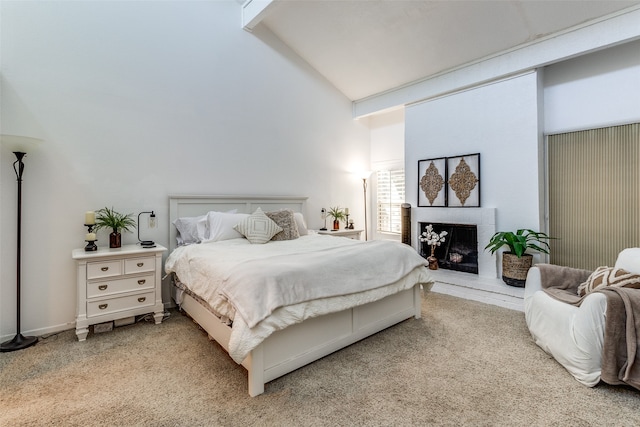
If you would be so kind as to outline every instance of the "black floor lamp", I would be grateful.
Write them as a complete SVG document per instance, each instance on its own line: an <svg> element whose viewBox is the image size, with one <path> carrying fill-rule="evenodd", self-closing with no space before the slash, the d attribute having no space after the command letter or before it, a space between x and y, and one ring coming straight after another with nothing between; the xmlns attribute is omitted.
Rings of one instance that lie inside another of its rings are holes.
<svg viewBox="0 0 640 427"><path fill-rule="evenodd" d="M34 146L39 140L31 138L9 135L1 135L2 145L7 146L14 153L16 160L13 165L17 180L18 187L17 198L17 260L16 283L16 311L17 315L16 326L16 335L12 340L4 342L0 345L0 352L9 352L23 349L33 345L38 341L37 337L29 336L26 337L21 334L21 264L21 228L22 206L22 178L24 170L24 164L23 159L26 154L27 147Z"/></svg>

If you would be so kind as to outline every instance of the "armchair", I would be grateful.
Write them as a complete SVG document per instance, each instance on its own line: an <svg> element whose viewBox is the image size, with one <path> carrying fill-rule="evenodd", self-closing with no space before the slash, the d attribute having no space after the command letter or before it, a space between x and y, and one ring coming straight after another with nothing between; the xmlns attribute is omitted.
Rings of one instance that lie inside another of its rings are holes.
<svg viewBox="0 0 640 427"><path fill-rule="evenodd" d="M581 300L576 291L579 284L587 279L591 272L583 270L545 264L533 267L529 270L525 285L524 303L526 323L536 344L553 357L571 373L578 382L591 387L596 385L601 378L607 303L607 296L601 292L590 293L584 298L579 306L563 302L551 296L542 289L546 286L541 280L558 280L562 282L554 291L564 299L576 302ZM629 248L621 251L614 266L640 275L640 248Z"/></svg>

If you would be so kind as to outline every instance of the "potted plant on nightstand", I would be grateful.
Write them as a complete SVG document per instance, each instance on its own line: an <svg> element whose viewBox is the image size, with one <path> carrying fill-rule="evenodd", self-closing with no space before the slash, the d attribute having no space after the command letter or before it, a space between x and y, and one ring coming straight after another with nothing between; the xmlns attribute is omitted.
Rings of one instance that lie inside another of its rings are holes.
<svg viewBox="0 0 640 427"><path fill-rule="evenodd" d="M121 247L121 231L127 231L131 232L136 225L136 221L132 218L133 214L121 214L117 212L112 208L110 209L106 207L96 211L96 225L95 229L98 230L104 228L113 230L109 235L110 239L110 248L117 248Z"/></svg>
<svg viewBox="0 0 640 427"><path fill-rule="evenodd" d="M340 221L345 219L345 214L343 210L339 207L332 207L328 210L327 214L333 218L333 230L337 230L339 229Z"/></svg>
<svg viewBox="0 0 640 427"><path fill-rule="evenodd" d="M509 251L502 253L502 279L508 285L518 287L524 287L528 270L532 265L533 259L533 255L524 252L529 249L548 254L550 247L546 240L553 239L543 232L538 232L528 229L520 229L515 232L498 232L491 238L489 244L484 248L489 250L493 254L500 248L504 246L508 247Z"/></svg>

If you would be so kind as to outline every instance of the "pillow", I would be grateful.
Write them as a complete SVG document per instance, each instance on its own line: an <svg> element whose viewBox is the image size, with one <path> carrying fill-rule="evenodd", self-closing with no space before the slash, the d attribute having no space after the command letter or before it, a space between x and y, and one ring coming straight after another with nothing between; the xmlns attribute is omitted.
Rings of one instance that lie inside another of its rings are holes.
<svg viewBox="0 0 640 427"><path fill-rule="evenodd" d="M308 231L307 227L306 222L302 213L298 212L294 212L294 218L296 222L298 230L299 235L301 236L308 235Z"/></svg>
<svg viewBox="0 0 640 427"><path fill-rule="evenodd" d="M631 273L621 268L602 267L598 267L588 278L586 281L578 286L577 292L580 297L602 288L609 286L621 287L640 288L640 275Z"/></svg>
<svg viewBox="0 0 640 427"><path fill-rule="evenodd" d="M236 225L249 216L248 214L229 212L222 212L210 211L206 216L205 221L207 225L208 233L208 237L203 239L203 243L234 239L243 237L244 236L233 228Z"/></svg>
<svg viewBox="0 0 640 427"><path fill-rule="evenodd" d="M195 217L184 217L176 219L173 223L178 232L177 238L177 242L179 246L196 243L200 243L205 237L206 229L206 225L201 223L201 220L206 218L206 215Z"/></svg>
<svg viewBox="0 0 640 427"><path fill-rule="evenodd" d="M624 249L619 253L614 267L622 268L632 273L640 274L640 248L634 247L636 248L628 248Z"/></svg>
<svg viewBox="0 0 640 427"><path fill-rule="evenodd" d="M297 224L295 220L293 211L289 209L283 209L276 211L266 212L265 215L275 222L283 230L276 234L275 234L271 240L277 241L298 239L299 235Z"/></svg>
<svg viewBox="0 0 640 427"><path fill-rule="evenodd" d="M275 222L265 215L261 208L257 208L255 212L237 224L234 228L236 230L246 237L252 244L257 243L266 243L276 234L283 229L275 223Z"/></svg>

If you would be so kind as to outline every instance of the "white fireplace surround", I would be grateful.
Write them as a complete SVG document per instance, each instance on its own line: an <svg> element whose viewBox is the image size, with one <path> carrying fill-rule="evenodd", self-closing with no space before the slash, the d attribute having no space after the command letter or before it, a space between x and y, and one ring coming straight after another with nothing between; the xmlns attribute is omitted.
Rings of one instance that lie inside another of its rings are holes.
<svg viewBox="0 0 640 427"><path fill-rule="evenodd" d="M442 208L418 207L411 210L413 236L412 241L416 249L418 245L418 223L442 223L476 225L478 241L478 274L466 273L443 269L429 270L435 282L432 291L442 293L508 308L520 311L524 310L523 298L525 289L506 285L501 279L498 272L497 256L483 249L496 231L496 208Z"/></svg>
<svg viewBox="0 0 640 427"><path fill-rule="evenodd" d="M490 252L484 250L485 245L496 232L496 225L495 221L496 213L496 208L430 208L414 208L412 214L412 230L420 230L418 223L439 223L477 225L478 251L478 276L488 278L497 278L498 276L496 257L491 255ZM415 246L417 249L419 231L416 231L416 236L412 236L416 242Z"/></svg>

